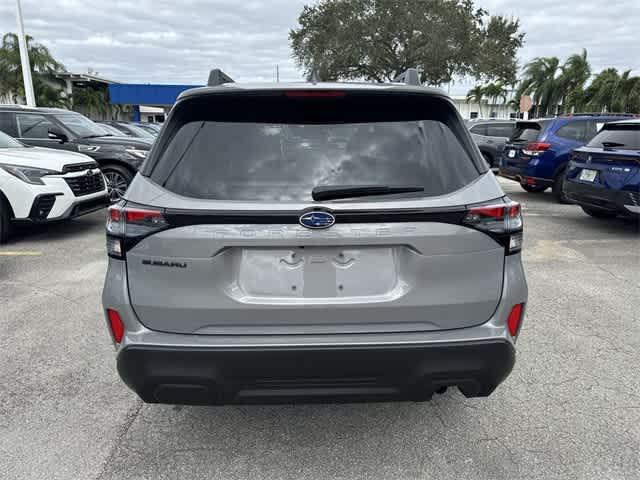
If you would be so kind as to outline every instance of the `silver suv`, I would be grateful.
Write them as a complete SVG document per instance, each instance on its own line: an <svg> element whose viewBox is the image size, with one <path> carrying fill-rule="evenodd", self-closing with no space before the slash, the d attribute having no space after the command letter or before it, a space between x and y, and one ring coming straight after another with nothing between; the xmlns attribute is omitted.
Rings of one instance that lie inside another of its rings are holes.
<svg viewBox="0 0 640 480"><path fill-rule="evenodd" d="M453 385L468 397L489 395L510 372L515 362L515 345L527 299L527 287L521 262L522 220L519 205L507 198L487 166L450 99L438 90L399 84L303 83L204 87L182 93L149 156L121 202L110 209L106 230L109 264L103 295L104 312L117 352L117 368L124 382L146 402L202 404L401 399L425 400Z"/></svg>

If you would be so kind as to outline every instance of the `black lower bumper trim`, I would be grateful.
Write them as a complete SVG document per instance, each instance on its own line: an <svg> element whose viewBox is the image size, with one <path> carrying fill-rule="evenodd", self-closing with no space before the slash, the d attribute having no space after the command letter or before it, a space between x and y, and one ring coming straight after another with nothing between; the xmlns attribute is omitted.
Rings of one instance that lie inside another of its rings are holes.
<svg viewBox="0 0 640 480"><path fill-rule="evenodd" d="M80 202L74 204L70 211L68 215L69 218L73 218L88 214L105 208L110 204L108 196L104 196Z"/></svg>
<svg viewBox="0 0 640 480"><path fill-rule="evenodd" d="M596 185L592 185L571 181L565 181L564 186L564 192L569 199L573 202L588 208L619 213L631 216L633 216L632 212L625 208L625 205L637 206L637 204L640 199L640 192L636 193L623 190L615 190L601 187Z"/></svg>
<svg viewBox="0 0 640 480"><path fill-rule="evenodd" d="M271 403L401 400L428 400L434 392L444 387L456 386L468 397L487 396L508 376L515 362L515 350L509 342L502 340L491 341L420 345L388 346L374 346L239 348L205 348L130 346L124 348L118 353L117 366L122 380L145 401L150 403L197 404Z"/></svg>

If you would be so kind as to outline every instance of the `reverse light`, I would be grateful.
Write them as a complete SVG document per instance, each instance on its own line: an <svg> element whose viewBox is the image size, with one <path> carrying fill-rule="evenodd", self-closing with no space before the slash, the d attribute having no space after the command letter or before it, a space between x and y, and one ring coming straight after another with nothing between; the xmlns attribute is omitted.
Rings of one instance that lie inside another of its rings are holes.
<svg viewBox="0 0 640 480"><path fill-rule="evenodd" d="M116 343L121 343L124 333L124 325L121 318L119 314L116 310L111 309L107 309L107 315L111 332Z"/></svg>
<svg viewBox="0 0 640 480"><path fill-rule="evenodd" d="M528 142L522 151L525 155L532 156L536 156L541 154L548 150L551 147L551 143L541 142Z"/></svg>
<svg viewBox="0 0 640 480"><path fill-rule="evenodd" d="M153 209L130 207L119 203L109 207L106 225L107 243L107 252L109 256L119 259L123 259L127 248L132 246L141 239L153 233L163 230L169 226L161 211Z"/></svg>
<svg viewBox="0 0 640 480"><path fill-rule="evenodd" d="M507 253L508 254L516 253L522 249L523 235L522 231L523 223L520 204L515 202L476 206L469 209L463 221L463 223L476 229L487 233L497 241L504 245Z"/></svg>
<svg viewBox="0 0 640 480"><path fill-rule="evenodd" d="M524 304L516 304L512 309L508 317L507 321L507 325L509 332L512 337L516 337L518 333L522 319L523 310Z"/></svg>

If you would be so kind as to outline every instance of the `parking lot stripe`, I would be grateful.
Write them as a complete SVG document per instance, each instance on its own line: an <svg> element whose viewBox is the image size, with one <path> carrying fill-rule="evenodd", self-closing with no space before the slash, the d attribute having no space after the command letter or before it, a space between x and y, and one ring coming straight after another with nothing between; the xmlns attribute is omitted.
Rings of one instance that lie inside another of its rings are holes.
<svg viewBox="0 0 640 480"><path fill-rule="evenodd" d="M42 252L36 251L0 251L0 256L38 256L42 255Z"/></svg>

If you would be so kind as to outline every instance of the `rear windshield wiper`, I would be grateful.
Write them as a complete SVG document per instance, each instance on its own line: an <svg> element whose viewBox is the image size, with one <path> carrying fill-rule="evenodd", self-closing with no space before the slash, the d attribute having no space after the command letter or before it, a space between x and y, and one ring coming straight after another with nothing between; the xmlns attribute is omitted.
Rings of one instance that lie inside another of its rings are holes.
<svg viewBox="0 0 640 480"><path fill-rule="evenodd" d="M606 142L602 142L602 144L606 149L609 148L622 147L626 146L625 144L616 142L608 142L604 141Z"/></svg>
<svg viewBox="0 0 640 480"><path fill-rule="evenodd" d="M324 201L328 200L368 196L386 195L391 194L420 192L424 192L424 187L420 186L400 185L401 186L381 185L370 185L352 186L347 185L343 186L321 186L313 188L312 193L313 200L318 201Z"/></svg>

